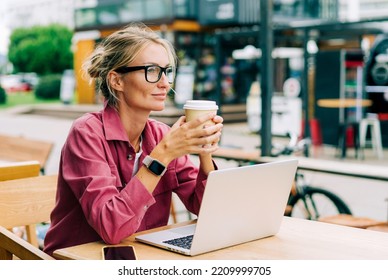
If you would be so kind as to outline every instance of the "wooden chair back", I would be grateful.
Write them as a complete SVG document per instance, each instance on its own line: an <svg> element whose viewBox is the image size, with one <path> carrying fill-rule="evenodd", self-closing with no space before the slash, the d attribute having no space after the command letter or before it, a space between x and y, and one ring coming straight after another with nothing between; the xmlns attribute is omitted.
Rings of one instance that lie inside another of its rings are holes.
<svg viewBox="0 0 388 280"><path fill-rule="evenodd" d="M35 227L36 224L49 221L51 212L54 207L57 183L57 175L43 175L41 176L11 180L0 182L0 225L6 228L10 229L14 227L26 226L27 234L27 240L33 245L38 247L38 242Z"/></svg>
<svg viewBox="0 0 388 280"><path fill-rule="evenodd" d="M11 161L28 161L37 160L40 164L41 170L44 175L44 169L47 161L53 148L53 143L44 141L15 136L5 135L0 135L0 159L3 159Z"/></svg>
<svg viewBox="0 0 388 280"><path fill-rule="evenodd" d="M11 260L16 258L24 260L55 260L52 257L35 247L23 239L1 226L0 227L0 260Z"/></svg>
<svg viewBox="0 0 388 280"><path fill-rule="evenodd" d="M37 161L25 161L23 162L13 162L0 165L0 181L4 181L24 178L31 177L39 176L40 172L40 163Z"/></svg>

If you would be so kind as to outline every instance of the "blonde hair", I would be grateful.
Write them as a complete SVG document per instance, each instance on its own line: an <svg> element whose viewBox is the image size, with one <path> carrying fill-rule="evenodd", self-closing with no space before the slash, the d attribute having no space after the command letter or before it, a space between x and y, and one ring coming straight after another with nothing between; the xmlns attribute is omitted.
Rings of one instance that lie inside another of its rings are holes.
<svg viewBox="0 0 388 280"><path fill-rule="evenodd" d="M173 45L167 40L162 38L155 32L145 25L137 23L129 25L124 28L113 33L107 37L98 45L94 51L84 62L82 66L84 73L88 75L90 82L95 80L98 92L103 95L110 106L117 107L118 98L115 91L111 86L108 79L108 75L111 71L123 66L130 64L143 49L152 43L160 44L165 48L168 54L170 63L174 68L177 62L177 58Z"/></svg>

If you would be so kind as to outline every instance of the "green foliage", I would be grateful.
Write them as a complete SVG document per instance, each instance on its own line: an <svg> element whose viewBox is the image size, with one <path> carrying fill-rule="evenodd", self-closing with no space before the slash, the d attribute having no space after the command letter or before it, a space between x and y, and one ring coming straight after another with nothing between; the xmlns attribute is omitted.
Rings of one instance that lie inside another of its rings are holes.
<svg viewBox="0 0 388 280"><path fill-rule="evenodd" d="M5 91L0 85L0 104L5 104L7 100L7 96Z"/></svg>
<svg viewBox="0 0 388 280"><path fill-rule="evenodd" d="M43 99L59 99L60 94L61 78L62 76L59 74L52 74L50 75L42 76L40 79L38 84L35 90L35 94L36 98Z"/></svg>
<svg viewBox="0 0 388 280"><path fill-rule="evenodd" d="M73 32L65 26L54 24L47 26L36 26L29 28L18 28L13 31L10 38L10 44L8 56L9 61L14 65L14 72L34 72L40 75L44 75L52 73L61 73L66 69L73 69L73 54L71 50L71 43Z"/></svg>

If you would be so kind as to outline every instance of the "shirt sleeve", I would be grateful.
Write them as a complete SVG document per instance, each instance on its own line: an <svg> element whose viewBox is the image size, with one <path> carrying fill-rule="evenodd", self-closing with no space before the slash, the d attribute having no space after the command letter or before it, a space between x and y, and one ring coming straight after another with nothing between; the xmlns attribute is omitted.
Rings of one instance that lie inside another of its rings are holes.
<svg viewBox="0 0 388 280"><path fill-rule="evenodd" d="M90 225L101 237L106 243L113 244L117 244L123 239L136 232L149 206L155 203L153 196L147 191L142 183L134 177L128 182L126 186L121 186L121 182L114 163L109 155L110 151L107 142L100 133L80 127L73 128L63 149L61 170L64 180L72 191L79 202L86 219Z"/></svg>

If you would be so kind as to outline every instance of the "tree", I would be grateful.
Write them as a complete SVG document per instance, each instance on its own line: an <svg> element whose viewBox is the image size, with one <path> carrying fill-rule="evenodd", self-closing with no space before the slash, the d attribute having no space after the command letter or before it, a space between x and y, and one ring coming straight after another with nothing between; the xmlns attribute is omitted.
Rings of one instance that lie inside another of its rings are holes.
<svg viewBox="0 0 388 280"><path fill-rule="evenodd" d="M71 42L73 34L71 30L64 26L56 24L45 26L36 26L29 28L18 28L13 31L10 38L10 44L8 56L9 61L14 65L14 72L35 72L40 75L55 73L61 73L66 69L73 69L73 54L71 50Z"/></svg>

